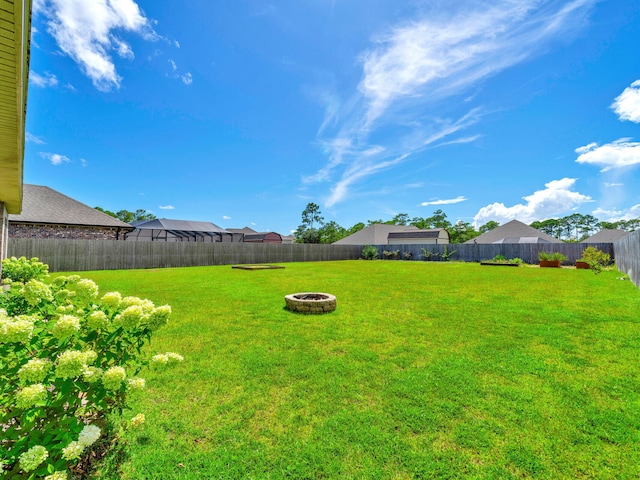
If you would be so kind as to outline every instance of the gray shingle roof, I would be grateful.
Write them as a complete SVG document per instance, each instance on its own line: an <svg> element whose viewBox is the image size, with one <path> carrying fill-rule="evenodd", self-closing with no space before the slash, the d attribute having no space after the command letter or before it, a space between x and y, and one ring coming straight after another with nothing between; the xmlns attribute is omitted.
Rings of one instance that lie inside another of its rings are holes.
<svg viewBox="0 0 640 480"><path fill-rule="evenodd" d="M630 232L622 230L616 229L605 229L585 239L580 243L614 243L622 238L626 237Z"/></svg>
<svg viewBox="0 0 640 480"><path fill-rule="evenodd" d="M471 240L464 242L468 244L477 243L481 244L504 243L562 243L562 241L523 223L517 220L513 220L507 223L485 233Z"/></svg>
<svg viewBox="0 0 640 480"><path fill-rule="evenodd" d="M373 224L355 233L335 242L336 245L384 245L388 244L388 238L438 238L442 229L437 229L421 230L414 226L405 226L386 224Z"/></svg>
<svg viewBox="0 0 640 480"><path fill-rule="evenodd" d="M23 197L22 212L18 214L9 214L9 221L17 223L30 223L47 224L92 226L120 228L132 230L130 225L88 206L46 186L23 184Z"/></svg>
<svg viewBox="0 0 640 480"><path fill-rule="evenodd" d="M221 233L229 234L232 233L210 222L194 221L178 220L162 218L157 218L147 221L137 222L132 224L135 228L144 230L147 229L192 232Z"/></svg>

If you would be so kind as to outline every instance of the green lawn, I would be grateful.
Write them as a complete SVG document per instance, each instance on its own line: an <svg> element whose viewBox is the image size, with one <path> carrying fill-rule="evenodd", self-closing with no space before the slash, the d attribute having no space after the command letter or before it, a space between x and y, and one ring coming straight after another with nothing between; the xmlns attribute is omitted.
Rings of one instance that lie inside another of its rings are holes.
<svg viewBox="0 0 640 480"><path fill-rule="evenodd" d="M144 411L147 421L143 429L128 433L123 444L110 455L98 473L102 479L325 478L399 479L420 478L637 478L640 471L640 291L615 270L596 275L588 270L484 267L477 264L385 261L346 261L285 264L286 269L245 271L228 266L155 270L82 272L100 285L102 292L116 290L173 306L170 324L156 333L151 349L183 353L186 361L166 370L143 372L149 388L135 399L129 416ZM302 316L284 310L284 295L303 291L325 291L338 296L338 310L325 316Z"/></svg>

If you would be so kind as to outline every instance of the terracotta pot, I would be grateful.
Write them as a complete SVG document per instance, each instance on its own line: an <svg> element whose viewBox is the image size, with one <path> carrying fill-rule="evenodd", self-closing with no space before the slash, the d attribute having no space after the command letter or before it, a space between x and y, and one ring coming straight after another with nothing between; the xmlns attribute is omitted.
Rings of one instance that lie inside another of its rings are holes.
<svg viewBox="0 0 640 480"><path fill-rule="evenodd" d="M561 262L558 260L547 260L549 261L540 260L538 265L542 268L560 268Z"/></svg>
<svg viewBox="0 0 640 480"><path fill-rule="evenodd" d="M576 261L576 268L579 269L590 269L590 265L586 262L580 261Z"/></svg>

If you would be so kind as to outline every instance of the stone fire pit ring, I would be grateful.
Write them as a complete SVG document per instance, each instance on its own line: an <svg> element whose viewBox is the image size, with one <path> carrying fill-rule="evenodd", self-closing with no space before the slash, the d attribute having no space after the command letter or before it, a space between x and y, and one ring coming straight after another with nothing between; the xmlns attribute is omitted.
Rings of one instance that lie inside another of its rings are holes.
<svg viewBox="0 0 640 480"><path fill-rule="evenodd" d="M287 295L285 296L286 308L291 311L306 314L319 314L330 313L336 309L337 301L335 296L327 293L313 292L304 292Z"/></svg>

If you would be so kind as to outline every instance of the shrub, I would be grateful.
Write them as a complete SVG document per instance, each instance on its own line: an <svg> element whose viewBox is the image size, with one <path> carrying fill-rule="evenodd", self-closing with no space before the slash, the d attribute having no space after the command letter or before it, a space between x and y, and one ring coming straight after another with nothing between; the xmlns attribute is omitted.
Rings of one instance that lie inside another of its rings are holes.
<svg viewBox="0 0 640 480"><path fill-rule="evenodd" d="M388 250L383 250L383 255L385 259L397 259L399 255L400 251L398 250L386 251Z"/></svg>
<svg viewBox="0 0 640 480"><path fill-rule="evenodd" d="M410 260L412 257L412 252L406 251L405 253L404 251L403 258L406 260Z"/></svg>
<svg viewBox="0 0 640 480"><path fill-rule="evenodd" d="M506 257L504 255L500 254L497 255L493 257L495 258L491 259L495 262L504 262L506 261Z"/></svg>
<svg viewBox="0 0 640 480"><path fill-rule="evenodd" d="M378 258L378 248L372 245L365 245L362 251L362 257L366 260L374 260Z"/></svg>
<svg viewBox="0 0 640 480"><path fill-rule="evenodd" d="M28 260L23 256L17 259L15 256L10 258L6 258L2 260L2 279L14 282L27 282L32 279L43 279L48 273L48 265L41 262L40 263L38 258L34 257Z"/></svg>
<svg viewBox="0 0 640 480"><path fill-rule="evenodd" d="M600 273L604 267L609 265L611 261L610 254L605 253L597 248L589 246L583 250L581 259L578 261L583 261L589 264L590 268L594 271L594 275Z"/></svg>
<svg viewBox="0 0 640 480"><path fill-rule="evenodd" d="M49 285L41 281L46 271L33 259L11 261L21 263L25 272L32 272L34 277L25 282L10 282L9 291L0 293L0 426L2 433L0 444L0 469L8 477L65 479L69 465L76 463L87 449L103 435L108 413L121 413L126 408L129 394L144 387L145 380L136 376L147 363L142 353L143 347L149 342L154 331L166 323L171 311L168 305L157 307L150 301L132 297L122 297L118 292L110 292L100 296L97 284L76 275L56 277ZM179 355L166 353L159 364L182 359Z"/></svg>
<svg viewBox="0 0 640 480"><path fill-rule="evenodd" d="M567 260L566 256L558 252L548 252L540 251L538 254L538 259L541 261L558 261L563 262Z"/></svg>
<svg viewBox="0 0 640 480"><path fill-rule="evenodd" d="M457 252L456 250L450 251L449 251L447 246L445 244L443 253L441 255L442 258L445 262L450 260L453 255Z"/></svg>
<svg viewBox="0 0 640 480"><path fill-rule="evenodd" d="M421 252L422 252L420 256L425 258L425 261L430 261L432 257L436 257L440 254L430 251L427 250L423 247L421 247Z"/></svg>

